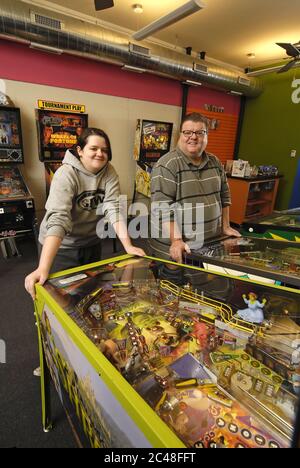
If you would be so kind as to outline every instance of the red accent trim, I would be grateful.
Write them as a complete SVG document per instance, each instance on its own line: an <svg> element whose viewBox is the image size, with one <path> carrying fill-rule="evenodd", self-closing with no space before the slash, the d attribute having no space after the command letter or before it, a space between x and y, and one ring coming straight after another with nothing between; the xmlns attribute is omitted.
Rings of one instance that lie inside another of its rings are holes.
<svg viewBox="0 0 300 468"><path fill-rule="evenodd" d="M64 54L60 56L34 50L25 45L0 39L0 78L18 81L102 94L159 103L181 107L182 93L181 85L179 81L148 74L137 74L125 71L118 66ZM204 104L212 104L218 106L224 106L226 114L239 115L240 105L240 98L204 87L202 88L190 88L188 107L204 108Z"/></svg>
<svg viewBox="0 0 300 468"><path fill-rule="evenodd" d="M0 39L0 78L31 83L77 90L101 94L148 101L180 107L182 94L180 82L148 74L138 74L125 71L117 66L65 54L59 56L30 49L24 45Z"/></svg>

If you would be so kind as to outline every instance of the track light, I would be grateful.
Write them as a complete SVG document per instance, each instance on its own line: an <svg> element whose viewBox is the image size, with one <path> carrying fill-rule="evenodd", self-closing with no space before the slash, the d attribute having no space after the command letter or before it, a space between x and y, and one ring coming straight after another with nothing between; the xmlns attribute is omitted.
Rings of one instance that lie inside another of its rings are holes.
<svg viewBox="0 0 300 468"><path fill-rule="evenodd" d="M134 72L139 73L143 73L147 71L143 68L133 66L129 65L125 65L127 64L123 65L122 69L126 71Z"/></svg>
<svg viewBox="0 0 300 468"><path fill-rule="evenodd" d="M201 0L190 0L190 1L172 12L153 22L147 26L136 32L132 37L136 40L142 40L151 35L177 22L182 19L187 17L196 12L202 9L206 6Z"/></svg>
<svg viewBox="0 0 300 468"><path fill-rule="evenodd" d="M63 54L63 51L64 50L53 47L42 44L31 42L29 46L32 49L34 49L54 54L59 55Z"/></svg>

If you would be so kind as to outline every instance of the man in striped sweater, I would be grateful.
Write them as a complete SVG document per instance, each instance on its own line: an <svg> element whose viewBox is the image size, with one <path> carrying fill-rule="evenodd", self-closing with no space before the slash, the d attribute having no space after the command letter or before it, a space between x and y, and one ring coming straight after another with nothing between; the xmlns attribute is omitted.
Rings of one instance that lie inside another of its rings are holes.
<svg viewBox="0 0 300 468"><path fill-rule="evenodd" d="M186 116L181 124L179 141L176 149L170 152L161 158L153 169L151 184L151 200L152 204L151 217L151 237L150 244L155 256L159 258L168 259L172 258L176 262L182 262L182 256L184 252L191 252L187 240L191 246L196 239L199 247L208 240L222 234L229 236L241 236L238 232L230 227L229 212L231 201L228 183L224 169L219 159L215 156L205 151L208 139L208 119L199 113L193 113Z"/></svg>

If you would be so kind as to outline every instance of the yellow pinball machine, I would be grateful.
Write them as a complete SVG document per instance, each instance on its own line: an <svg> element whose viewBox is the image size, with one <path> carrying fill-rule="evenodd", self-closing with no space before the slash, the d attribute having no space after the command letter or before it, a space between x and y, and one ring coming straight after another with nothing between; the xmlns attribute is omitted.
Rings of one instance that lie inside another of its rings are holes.
<svg viewBox="0 0 300 468"><path fill-rule="evenodd" d="M300 388L300 298L298 290L274 285L269 285L148 257L140 258L125 255L52 275L44 286L36 285L37 295L35 310L38 325L41 371L42 419L44 430L51 429L50 384L52 380L65 408L72 407L87 445L97 448L277 448L292 447L298 444L299 432L297 417Z"/></svg>

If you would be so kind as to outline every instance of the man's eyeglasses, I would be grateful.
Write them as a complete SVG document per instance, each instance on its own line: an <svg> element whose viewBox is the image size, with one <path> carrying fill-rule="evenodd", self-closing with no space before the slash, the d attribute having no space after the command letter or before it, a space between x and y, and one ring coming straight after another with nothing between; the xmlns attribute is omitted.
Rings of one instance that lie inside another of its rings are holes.
<svg viewBox="0 0 300 468"><path fill-rule="evenodd" d="M185 130L181 132L186 138L189 138L193 136L194 133L198 138L207 135L207 130L203 129L204 130L195 131Z"/></svg>

